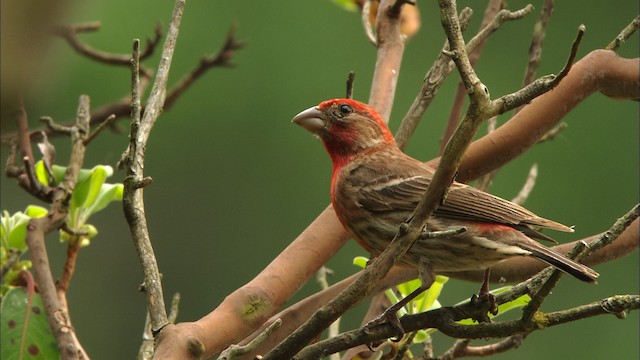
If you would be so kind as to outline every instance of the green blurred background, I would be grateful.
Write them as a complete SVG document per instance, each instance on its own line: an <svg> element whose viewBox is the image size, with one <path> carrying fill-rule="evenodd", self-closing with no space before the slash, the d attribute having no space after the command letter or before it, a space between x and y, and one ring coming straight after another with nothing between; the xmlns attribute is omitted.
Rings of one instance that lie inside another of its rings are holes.
<svg viewBox="0 0 640 360"><path fill-rule="evenodd" d="M179 321L193 321L208 313L231 292L251 279L300 233L329 202L330 161L318 141L289 121L296 113L328 98L343 97L347 72L356 71L355 99L367 101L376 49L365 39L358 15L324 1L238 2L240 1L189 1L185 10L169 82L174 83L198 63L201 56L218 50L231 23L237 23L237 35L249 44L234 57L235 69L213 69L188 90L172 109L161 116L152 133L147 151L146 174L155 180L145 191L147 216L168 300L175 291L182 294ZM595 93L565 118L569 126L556 140L536 147L501 170L490 192L511 199L519 190L532 163L539 163L539 178L526 207L546 217L577 226L575 234L553 234L561 243L603 231L638 201L638 102L612 100ZM69 294L72 321L87 352L96 359L134 358L140 343L145 311L145 298L137 289L143 278L119 203L91 218L101 234L81 254ZM60 38L46 38L47 47L34 41L29 62L35 64L23 97L32 127L43 114L62 121L74 117L79 94L90 94L93 109L122 97L130 91L129 69L101 65L77 55ZM21 22L25 34L47 23L103 22L101 31L80 38L95 48L118 53L129 53L132 39L150 37L157 20L167 25L174 2L167 0L113 1L61 3L44 11L41 2L25 2L33 6ZM601 316L532 333L519 349L494 357L498 359L582 358L636 359L638 355L638 312L632 312L624 322L613 316ZM578 26L585 23L587 31L578 56L607 45L639 12L634 1L593 1L576 3L560 1L549 24L539 74L556 73L563 66ZM522 21L508 23L491 37L476 68L494 97L518 89L523 75L531 30L539 10ZM420 2L423 28L407 45L390 125L395 130L443 42L436 2ZM590 286L567 278L560 283L541 310L553 311L619 294L638 293L638 256L636 252L623 259L595 268L602 274L598 286ZM434 158L458 78L456 73L447 80L406 150L415 157L426 160ZM127 120L120 121L123 133L104 132L89 148L84 167L116 163L127 143ZM332 283L357 271L350 260L365 253L351 241L328 265L336 271ZM2 178L2 210L19 211L32 201L10 180ZM449 281L441 298L443 304L452 304L470 296L480 284ZM48 245L56 275L61 271L65 248L52 236ZM17 16L6 1L2 1L3 46L20 35L6 32L7 17ZM475 32L484 11L484 2L461 1L457 6L473 6L476 14L469 28ZM619 52L624 57L638 57L638 37L636 33ZM361 306L345 316L344 329L353 328L365 310ZM59 162L64 164L68 155L68 140L55 138ZM434 340L437 355L449 347L452 341L437 333ZM312 280L293 300L300 299L319 288ZM3 111L2 132L14 131L14 124ZM3 78L14 70L4 66L9 53L3 48ZM527 2L511 1L511 9L523 7ZM111 181L122 181L123 173L117 171ZM157 65L159 50L148 64Z"/></svg>

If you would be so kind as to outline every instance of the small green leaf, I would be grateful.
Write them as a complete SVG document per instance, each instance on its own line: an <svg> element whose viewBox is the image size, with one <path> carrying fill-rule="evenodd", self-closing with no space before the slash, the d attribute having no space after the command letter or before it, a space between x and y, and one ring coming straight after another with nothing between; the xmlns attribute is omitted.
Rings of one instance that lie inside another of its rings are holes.
<svg viewBox="0 0 640 360"><path fill-rule="evenodd" d="M87 210L87 217L103 209L107 206L114 201L121 201L123 196L123 184L104 184L101 188L97 197L91 206Z"/></svg>
<svg viewBox="0 0 640 360"><path fill-rule="evenodd" d="M7 242L7 246L10 248L16 249L20 251L23 251L27 249L25 241L26 237L26 228L30 218L26 215L20 212L17 212L10 218L8 231Z"/></svg>
<svg viewBox="0 0 640 360"><path fill-rule="evenodd" d="M425 330L418 330L415 336L414 335L413 343L416 344L421 343L427 340L430 336Z"/></svg>
<svg viewBox="0 0 640 360"><path fill-rule="evenodd" d="M99 194L104 184L106 179L113 171L110 166L97 165L93 168L91 177L89 179L89 186L85 200L82 207L89 208L93 205Z"/></svg>
<svg viewBox="0 0 640 360"><path fill-rule="evenodd" d="M429 289L425 292L425 296L422 302L418 304L417 313L433 309L434 304L436 303L439 296L440 295L445 283L447 282L449 278L445 276L438 275L433 283Z"/></svg>
<svg viewBox="0 0 640 360"><path fill-rule="evenodd" d="M43 161L41 160L37 162L36 163L34 167L37 180L46 186L50 185L49 184L49 176L47 172Z"/></svg>
<svg viewBox="0 0 640 360"><path fill-rule="evenodd" d="M366 266L369 260L368 258L362 256L358 256L353 259L353 264L359 267L364 269Z"/></svg>
<svg viewBox="0 0 640 360"><path fill-rule="evenodd" d="M63 182L67 167L56 165L52 165L51 168L54 175L54 178L57 184ZM78 173L77 182L82 182L86 180L90 175L91 177L92 169L80 169Z"/></svg>
<svg viewBox="0 0 640 360"><path fill-rule="evenodd" d="M397 287L399 291L403 296L407 296L408 295L421 286L421 281L418 279L414 279L397 285Z"/></svg>
<svg viewBox="0 0 640 360"><path fill-rule="evenodd" d="M89 191L91 183L89 176L81 181L79 179L76 184L75 188L72 193L72 197L70 207L70 212L77 212L82 208L86 201ZM72 225L77 225L75 224L69 224Z"/></svg>
<svg viewBox="0 0 640 360"><path fill-rule="evenodd" d="M81 231L86 231L87 235L85 236L90 239L94 238L98 233L98 230L93 225L89 224L86 224L81 227Z"/></svg>
<svg viewBox="0 0 640 360"><path fill-rule="evenodd" d="M43 217L47 215L48 211L46 208L34 205L28 205L25 211L25 214L31 218L39 218Z"/></svg>
<svg viewBox="0 0 640 360"><path fill-rule="evenodd" d="M60 354L54 338L50 330L41 297L37 293L33 295L31 309L27 307L29 293L22 288L14 288L7 292L0 306L0 317L2 321L0 328L1 335L0 340L0 358L9 360L18 359L60 359ZM26 326L27 331L23 340L23 330ZM27 310L29 315L27 324L26 316Z"/></svg>

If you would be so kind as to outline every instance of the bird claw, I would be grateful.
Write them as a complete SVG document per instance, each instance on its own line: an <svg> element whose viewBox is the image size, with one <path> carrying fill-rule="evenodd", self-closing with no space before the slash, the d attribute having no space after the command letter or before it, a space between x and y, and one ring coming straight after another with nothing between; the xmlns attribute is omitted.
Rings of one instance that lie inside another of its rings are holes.
<svg viewBox="0 0 640 360"><path fill-rule="evenodd" d="M400 339L406 333L398 317L395 312L395 308L393 311L391 308L386 310L381 314L364 325L362 329L365 333L370 334L372 328L378 325L382 324L387 323L396 331L398 335L397 339Z"/></svg>
<svg viewBox="0 0 640 360"><path fill-rule="evenodd" d="M490 323L491 321L487 313L494 315L494 316L498 314L498 308L495 296L492 293L480 291L478 294L474 294L471 299L471 303L477 307L478 311L472 318L480 323Z"/></svg>

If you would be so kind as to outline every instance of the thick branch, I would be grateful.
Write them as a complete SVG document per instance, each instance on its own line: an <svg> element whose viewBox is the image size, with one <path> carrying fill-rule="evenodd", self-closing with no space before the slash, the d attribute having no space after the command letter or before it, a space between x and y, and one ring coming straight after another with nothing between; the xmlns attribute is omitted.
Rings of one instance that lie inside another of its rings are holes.
<svg viewBox="0 0 640 360"><path fill-rule="evenodd" d="M369 105L377 111L387 123L389 119L393 102L405 44L400 33L400 16L389 11L395 2L392 1L382 0L379 5L377 19L377 45L378 49L376 63L372 81L371 91L369 97Z"/></svg>
<svg viewBox="0 0 640 360"><path fill-rule="evenodd" d="M597 50L590 53L574 65L563 80L552 92L548 92L533 100L507 122L496 130L471 144L465 155L456 180L463 182L471 181L493 170L501 167L533 146L571 110L592 93L598 91L613 98L636 99L640 98L640 59L622 59L611 51ZM441 159L437 158L426 163L431 166L436 166Z"/></svg>

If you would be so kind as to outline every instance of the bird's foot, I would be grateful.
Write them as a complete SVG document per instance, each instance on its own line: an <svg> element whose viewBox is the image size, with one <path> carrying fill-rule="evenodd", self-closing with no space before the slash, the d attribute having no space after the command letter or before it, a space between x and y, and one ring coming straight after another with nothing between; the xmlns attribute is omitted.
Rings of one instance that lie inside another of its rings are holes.
<svg viewBox="0 0 640 360"><path fill-rule="evenodd" d="M396 313L397 309L393 306L384 311L384 312L364 325L361 329L367 334L371 333L371 329L376 326L381 324L388 323L395 330L398 335L397 338L401 338L406 333Z"/></svg>
<svg viewBox="0 0 640 360"><path fill-rule="evenodd" d="M489 313L495 316L498 314L498 308L495 296L487 291L481 291L477 294L474 294L471 299L471 304L475 306L477 310L472 316L472 318L480 323L487 323L491 322L491 321L488 315Z"/></svg>

